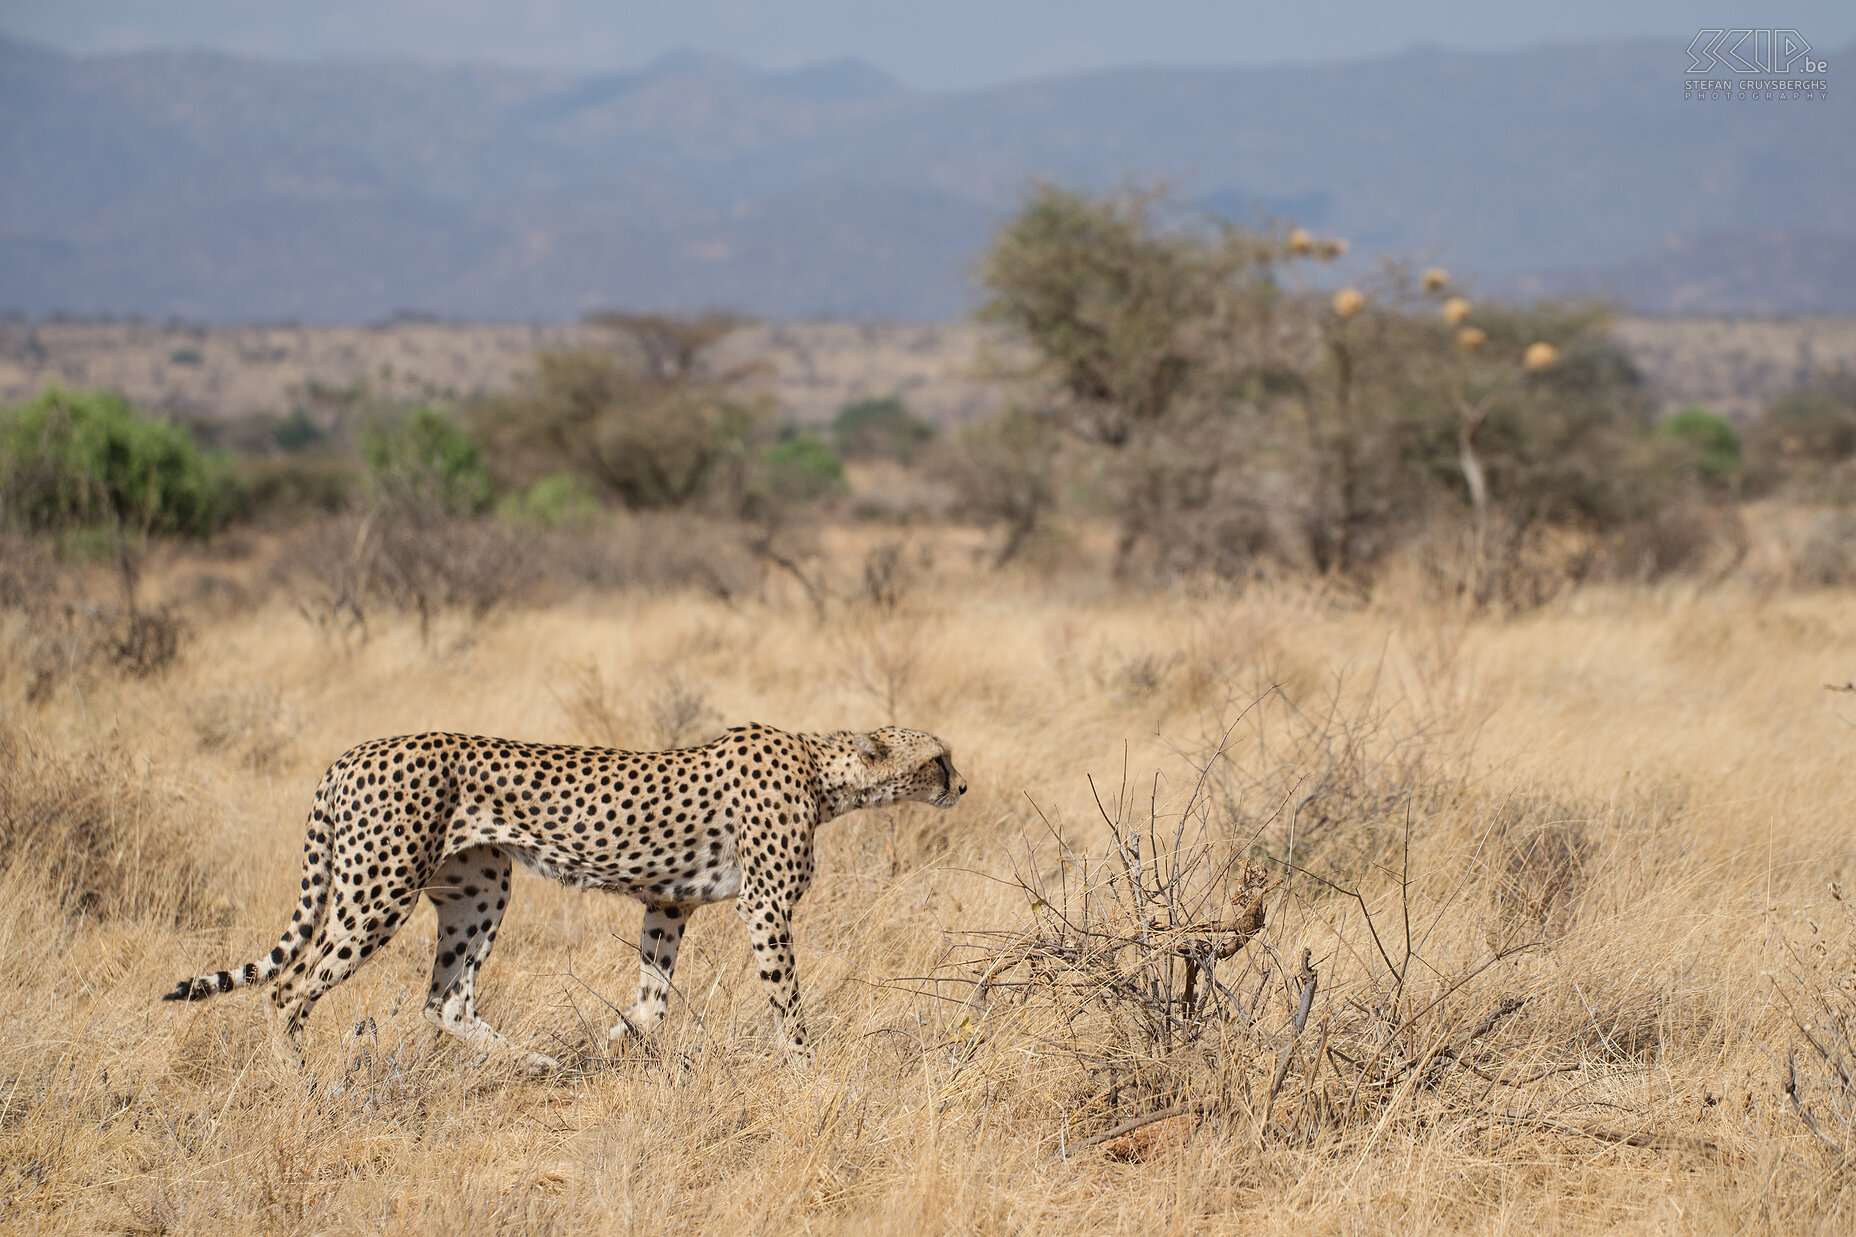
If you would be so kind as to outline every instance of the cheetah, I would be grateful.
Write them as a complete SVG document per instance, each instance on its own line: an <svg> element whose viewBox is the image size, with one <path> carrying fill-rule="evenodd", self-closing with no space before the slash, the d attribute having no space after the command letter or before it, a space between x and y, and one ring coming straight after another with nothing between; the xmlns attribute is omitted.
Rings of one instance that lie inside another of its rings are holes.
<svg viewBox="0 0 1856 1237"><path fill-rule="evenodd" d="M275 983L270 995L292 1052L300 1062L302 1027L315 1003L405 926L422 892L437 909L436 957L424 1013L431 1022L485 1056L521 1054L475 1011L475 981L494 941L509 898L513 862L574 887L624 892L644 903L638 999L608 1033L612 1041L649 1032L664 1018L678 950L690 913L703 905L732 898L746 927L783 1050L802 1059L810 1052L800 1006L791 929L793 911L814 877L814 832L821 823L856 809L913 800L951 809L968 790L945 743L928 733L891 726L868 732L797 734L751 723L698 747L646 753L438 733L378 739L348 750L324 773L308 816L299 903L276 946L259 962L181 981L163 1000L193 1001L244 987ZM554 1058L531 1052L526 1063L538 1073L559 1067Z"/></svg>

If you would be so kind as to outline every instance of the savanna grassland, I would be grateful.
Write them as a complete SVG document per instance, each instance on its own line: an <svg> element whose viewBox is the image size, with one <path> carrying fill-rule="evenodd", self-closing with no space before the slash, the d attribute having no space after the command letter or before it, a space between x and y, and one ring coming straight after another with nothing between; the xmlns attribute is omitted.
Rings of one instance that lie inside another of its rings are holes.
<svg viewBox="0 0 1856 1237"><path fill-rule="evenodd" d="M151 415L109 364L0 412L0 1226L31 1232L1330 1232L1845 1231L1856 1227L1856 918L1849 905L1856 684L1856 376L1806 372L1755 417L1665 405L1597 305L1479 303L1445 270L1400 264L1331 292L1317 269L1347 252L1345 238L1182 221L1157 191L1091 196L1037 187L980 262L989 396L959 416L859 383L899 347L926 371L935 340L844 336L854 366L803 364L821 416L793 418L728 315L601 314L570 340L508 337L497 366L536 346L505 391L336 369L281 404L196 424ZM794 931L814 1061L784 1059L736 916L704 910L681 951L668 1022L642 1045L609 1052L603 1031L636 991L638 907L522 875L478 991L489 1021L568 1068L540 1080L436 1038L422 1014L434 947L429 909L317 1007L301 1069L274 1041L260 994L163 1005L178 978L242 964L271 947L298 892L303 820L320 773L354 743L429 729L662 750L753 720L798 732L904 724L945 737L972 791L957 810L866 811L827 825ZM165 364L213 374L238 337L176 346ZM276 366L309 362L272 340Z"/></svg>
<svg viewBox="0 0 1856 1237"><path fill-rule="evenodd" d="M829 533L804 588L776 567L731 595L677 586L559 590L489 610L375 615L364 631L329 623L252 555L176 553L146 566L141 599L186 624L172 661L155 670L81 655L83 611L9 609L0 624L0 1009L0 1227L23 1232L1334 1232L1841 1231L1853 1222L1851 1053L1856 927L1849 905L1856 696L1824 690L1856 674L1856 595L1693 581L1584 586L1524 612L1472 607L1389 582L1364 599L1311 580L1145 590L1027 566L998 572L957 529L885 538L851 528ZM794 931L817 1059L809 1068L779 1059L741 925L725 907L698 915L680 960L670 1018L648 1046L609 1056L599 1033L635 984L637 905L521 875L480 998L500 1029L571 1063L563 1076L534 1081L438 1039L420 1015L433 946L430 908L315 1011L302 1071L273 1046L262 996L162 1005L175 978L247 960L270 946L295 895L304 813L320 771L354 742L427 728L640 747L692 741L749 718L796 730L907 723L945 736L973 790L959 808L858 812L821 831L819 876ZM1261 887L1265 926L1244 944L1228 925ZM1177 1115L1104 1139L1144 1114Z"/></svg>

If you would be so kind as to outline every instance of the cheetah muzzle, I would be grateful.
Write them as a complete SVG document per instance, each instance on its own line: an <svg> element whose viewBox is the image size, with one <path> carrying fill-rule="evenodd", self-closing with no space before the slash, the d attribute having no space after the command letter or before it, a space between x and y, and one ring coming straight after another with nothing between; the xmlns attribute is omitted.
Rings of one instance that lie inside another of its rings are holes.
<svg viewBox="0 0 1856 1237"><path fill-rule="evenodd" d="M486 1055L517 1051L475 1011L475 979L492 947L506 906L514 862L570 885L626 892L644 903L639 998L609 1033L613 1040L650 1031L663 1019L680 942L690 913L702 905L732 898L746 927L784 1048L808 1053L794 964L791 915L813 879L816 826L854 809L912 800L953 808L967 789L944 742L923 732L891 727L865 733L795 734L749 724L698 748L643 753L436 733L375 740L347 751L322 776L309 816L299 902L279 942L263 959L234 970L182 980L164 1000L197 1000L242 987L274 983L271 998L299 1060L302 1026L314 1005L406 924L422 892L437 909L436 956L425 1012L430 1021ZM556 1067L554 1059L535 1052L526 1059L538 1071Z"/></svg>

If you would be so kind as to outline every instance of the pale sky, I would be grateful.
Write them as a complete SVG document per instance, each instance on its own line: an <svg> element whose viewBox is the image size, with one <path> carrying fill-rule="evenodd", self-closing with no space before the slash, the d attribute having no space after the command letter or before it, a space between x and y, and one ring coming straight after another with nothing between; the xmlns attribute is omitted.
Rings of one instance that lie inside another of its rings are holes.
<svg viewBox="0 0 1856 1237"><path fill-rule="evenodd" d="M812 0L794 4L763 0L0 0L0 32L82 54L189 46L287 59L383 57L440 63L479 62L591 72L634 68L678 47L722 54L765 68L786 68L847 55L863 58L919 89L957 89L1089 69L1130 65L1315 63L1391 54L1419 43L1476 51L1641 36L1688 42L1701 26L1792 28L1825 52L1856 39L1856 2L1841 0L1697 5L1676 0L1309 0L1120 0Z"/></svg>

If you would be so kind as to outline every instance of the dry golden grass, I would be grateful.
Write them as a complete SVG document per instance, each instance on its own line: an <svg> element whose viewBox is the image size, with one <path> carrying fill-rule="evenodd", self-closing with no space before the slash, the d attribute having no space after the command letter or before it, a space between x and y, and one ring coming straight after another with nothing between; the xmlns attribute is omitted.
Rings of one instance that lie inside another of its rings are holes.
<svg viewBox="0 0 1856 1237"><path fill-rule="evenodd" d="M23 629L0 628L8 793L30 743L41 803L121 795L123 838L187 839L149 851L156 880L208 873L201 892L71 902L69 864L50 882L29 848L4 855L0 905L0 1228L34 1232L915 1231L1847 1231L1856 1217L1848 1119L1798 1025L1833 1045L1852 973L1852 922L1829 882L1851 883L1856 697L1823 690L1856 674L1856 597L1590 590L1520 619L1472 618L1415 603L1338 604L1309 589L1140 597L965 572L958 547L940 546L893 608L835 600L821 620L801 597L606 596L435 627L380 621L360 648L320 636L285 600L192 618L193 639L165 677L75 677L24 706ZM635 904L523 878L481 988L486 1015L513 1037L580 1064L540 1083L466 1061L419 1016L431 954L430 910L316 1010L302 1073L272 1049L261 996L175 1007L156 999L177 977L251 958L274 939L294 893L303 814L323 766L360 739L430 728L646 746L668 731L755 719L794 729L876 725L894 718L946 736L974 790L958 811L865 812L821 831L821 874L795 929L818 1062L807 1072L777 1060L740 925L725 908L698 917L681 958L671 1016L652 1051L608 1061L589 1034L634 985ZM1098 858L1110 842L1090 781L1132 826L1167 836L1190 802L1215 845L1284 856L1360 895L1297 874L1272 898L1265 936L1221 968L1254 1002L1255 1026L1224 1025L1186 1054L1148 1056L1115 1012L1050 987L999 987L977 1000L952 943L1032 929L1039 913L1012 879L1072 880L1050 831ZM1261 1114L1298 992L1293 972L1305 948L1320 979L1304 1039L1291 1055L1271 1116ZM1087 1139L1168 1101L1192 1115L1106 1149ZM1808 1130L1784 1092L1787 1051L1797 1048L1798 1090L1825 1137ZM1385 995L1410 916L1414 958L1401 993ZM1192 767L1237 722L1197 801ZM1361 1074L1373 1037L1409 1068ZM1512 1000L1524 1002L1472 1041L1473 1024ZM853 555L837 578L844 598L859 580Z"/></svg>

